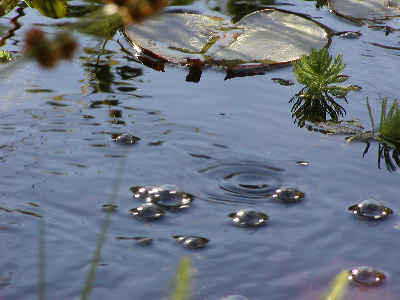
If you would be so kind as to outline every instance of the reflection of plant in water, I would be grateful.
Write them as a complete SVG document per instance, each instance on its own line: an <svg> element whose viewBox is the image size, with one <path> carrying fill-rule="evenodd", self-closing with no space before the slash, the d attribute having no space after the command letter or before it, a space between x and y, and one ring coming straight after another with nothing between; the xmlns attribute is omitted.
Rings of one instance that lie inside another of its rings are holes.
<svg viewBox="0 0 400 300"><path fill-rule="evenodd" d="M323 7L323 6L327 5L328 0L304 0L307 1L315 1L316 3L315 2L315 7L318 9Z"/></svg>
<svg viewBox="0 0 400 300"><path fill-rule="evenodd" d="M332 121L337 121L339 115L343 116L345 112L344 108L334 100L337 98L342 98L347 102L346 96L349 91L360 89L356 86L340 86L336 84L345 82L349 78L341 73L346 66L342 61L342 56L339 55L333 60L329 54L327 49L324 48L318 51L312 50L310 56L302 56L300 60L293 63L294 69L293 71L296 76L298 83L305 85L289 102L294 102L292 109L292 116L300 127L303 127L307 120L312 122L325 121L327 113Z"/></svg>
<svg viewBox="0 0 400 300"><path fill-rule="evenodd" d="M397 167L400 167L400 109L397 98L393 101L388 111L387 110L387 98L383 98L382 101L381 112L379 124L377 131L375 131L375 126L373 117L367 97L366 103L371 124L371 131L365 131L357 135L346 138L346 142L359 141L367 142L367 145L364 151L363 156L368 152L370 145L368 141L372 139L379 142L378 155L378 166L380 169L381 160L384 159L386 166L389 171L395 171Z"/></svg>

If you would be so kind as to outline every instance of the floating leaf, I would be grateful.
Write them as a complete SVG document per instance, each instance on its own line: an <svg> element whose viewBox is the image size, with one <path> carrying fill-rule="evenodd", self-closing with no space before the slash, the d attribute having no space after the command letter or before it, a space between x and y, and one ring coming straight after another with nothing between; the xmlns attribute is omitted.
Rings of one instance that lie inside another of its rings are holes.
<svg viewBox="0 0 400 300"><path fill-rule="evenodd" d="M309 54L313 48L318 50L330 44L330 40L327 29L320 24L304 16L277 9L267 9L247 15L234 25L228 20L219 17L203 15L198 13L177 11L166 12L156 18L149 19L142 23L125 27L124 31L127 38L134 48L138 57L149 56L153 58L180 64L190 64L194 61L209 64L231 67L244 64L254 63L258 66L266 66L276 64L284 64L298 59L303 55Z"/></svg>
<svg viewBox="0 0 400 300"><path fill-rule="evenodd" d="M367 20L374 21L385 19L395 16L400 16L400 0L370 0L366 1L358 0L328 0L328 4L330 9L336 14L340 16L348 19L357 23L362 23Z"/></svg>
<svg viewBox="0 0 400 300"><path fill-rule="evenodd" d="M66 0L25 0L26 4L30 7L35 9L41 14L48 17L53 18L64 18L67 12L67 5Z"/></svg>

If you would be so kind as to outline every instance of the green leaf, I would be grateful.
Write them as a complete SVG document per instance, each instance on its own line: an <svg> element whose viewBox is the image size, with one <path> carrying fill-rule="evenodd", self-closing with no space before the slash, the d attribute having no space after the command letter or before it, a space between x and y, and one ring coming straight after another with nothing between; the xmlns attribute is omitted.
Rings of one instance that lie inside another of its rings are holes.
<svg viewBox="0 0 400 300"><path fill-rule="evenodd" d="M330 288L326 290L325 294L321 297L321 300L339 300L343 299L343 297L347 289L348 285L348 281L347 276L348 278L348 272L346 271L341 271L335 278L332 282Z"/></svg>
<svg viewBox="0 0 400 300"><path fill-rule="evenodd" d="M18 2L18 0L1 0L0 3L0 17L5 15L9 13L11 11L17 6Z"/></svg>
<svg viewBox="0 0 400 300"><path fill-rule="evenodd" d="M30 7L35 9L41 14L48 17L53 18L64 18L67 12L67 1L65 0L25 0L26 4Z"/></svg>
<svg viewBox="0 0 400 300"><path fill-rule="evenodd" d="M173 300L189 300L190 296L191 282L191 272L192 274L190 259L187 255L180 260L177 271L174 288L174 291L171 298Z"/></svg>
<svg viewBox="0 0 400 300"><path fill-rule="evenodd" d="M0 63L7 63L11 61L12 57L10 52L3 50L0 49Z"/></svg>
<svg viewBox="0 0 400 300"><path fill-rule="evenodd" d="M97 36L102 38L111 39L117 31L122 25L122 20L119 14L117 13L109 15L105 13L103 8L100 8L84 17L80 18L79 21L73 23L65 24L67 28L73 30L77 30L82 33L93 35Z"/></svg>
<svg viewBox="0 0 400 300"><path fill-rule="evenodd" d="M383 138L396 143L400 143L400 108L397 99L393 101L388 113L386 115L386 107L387 99L385 98L382 103L381 121L379 129L379 133Z"/></svg>

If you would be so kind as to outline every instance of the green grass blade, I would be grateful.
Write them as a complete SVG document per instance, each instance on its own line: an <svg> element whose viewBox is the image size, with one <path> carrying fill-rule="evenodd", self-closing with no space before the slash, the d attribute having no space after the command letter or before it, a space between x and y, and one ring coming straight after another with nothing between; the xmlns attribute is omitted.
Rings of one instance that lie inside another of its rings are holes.
<svg viewBox="0 0 400 300"><path fill-rule="evenodd" d="M348 272L346 271L341 271L335 278L332 282L330 287L321 298L321 300L342 300L348 286L348 281L347 276L348 278Z"/></svg>
<svg viewBox="0 0 400 300"><path fill-rule="evenodd" d="M92 289L92 285L95 277L95 271L101 256L101 252L103 245L105 241L107 231L109 226L112 209L108 209L106 212L105 219L103 223L96 247L94 255L92 259L89 272L82 292L81 299L83 300L87 300L89 296ZM117 172L117 176L114 184L110 199L110 203L114 204L118 194L120 187L122 179L125 162L125 160L121 159L119 168Z"/></svg>
<svg viewBox="0 0 400 300"><path fill-rule="evenodd" d="M368 96L366 99L366 104L370 120L371 124L371 129L373 134L375 134L375 129L373 128L375 128L373 116L370 104L369 105Z"/></svg>
<svg viewBox="0 0 400 300"><path fill-rule="evenodd" d="M39 300L44 300L45 298L45 268L46 266L45 261L46 263L45 256L45 226L44 217L42 217L39 224L39 296Z"/></svg>
<svg viewBox="0 0 400 300"><path fill-rule="evenodd" d="M387 99L386 97L382 99L381 113L380 118L379 127L378 131L380 132L382 130L384 122L385 122L386 118Z"/></svg>
<svg viewBox="0 0 400 300"><path fill-rule="evenodd" d="M187 255L180 260L177 271L175 282L174 291L171 298L173 300L189 300L190 298L191 280L191 271L192 273L190 259Z"/></svg>

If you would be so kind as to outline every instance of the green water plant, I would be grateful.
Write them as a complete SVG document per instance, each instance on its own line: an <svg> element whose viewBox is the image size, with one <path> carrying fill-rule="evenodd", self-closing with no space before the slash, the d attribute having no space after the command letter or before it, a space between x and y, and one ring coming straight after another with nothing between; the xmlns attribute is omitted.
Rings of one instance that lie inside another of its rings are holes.
<svg viewBox="0 0 400 300"><path fill-rule="evenodd" d="M296 123L302 128L307 120L312 122L321 121L326 121L328 114L331 121L338 121L338 116L345 116L345 109L338 103L336 99L343 99L347 103L347 95L349 91L358 90L361 88L353 85L346 86L340 85L350 78L342 73L346 66L342 60L342 55L340 54L333 58L325 47L318 51L312 49L310 55L301 57L298 61L293 62L293 70L298 82L305 86L288 102L294 103L291 111Z"/></svg>
<svg viewBox="0 0 400 300"><path fill-rule="evenodd" d="M400 106L397 99L393 100L388 110L388 98L386 97L382 99L380 118L377 129L375 126L372 110L367 97L366 103L371 125L371 130L365 131L353 136L348 137L344 140L348 143L355 141L361 141L367 143L363 156L368 152L370 146L369 141L374 140L378 142L378 167L380 168L382 158L385 162L386 166L389 171L394 171L398 167L400 167Z"/></svg>
<svg viewBox="0 0 400 300"><path fill-rule="evenodd" d="M7 51L3 50L0 49L0 63L7 63L11 61L12 59L11 53Z"/></svg>
<svg viewBox="0 0 400 300"><path fill-rule="evenodd" d="M324 294L321 298L321 300L342 300L346 292L349 282L347 276L348 278L348 272L344 270L344 271L340 272L332 281L331 286L326 290Z"/></svg>
<svg viewBox="0 0 400 300"><path fill-rule="evenodd" d="M170 298L172 300L190 300L191 280L192 272L190 258L189 256L183 256L180 261L177 270L172 294Z"/></svg>

